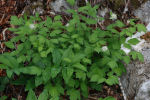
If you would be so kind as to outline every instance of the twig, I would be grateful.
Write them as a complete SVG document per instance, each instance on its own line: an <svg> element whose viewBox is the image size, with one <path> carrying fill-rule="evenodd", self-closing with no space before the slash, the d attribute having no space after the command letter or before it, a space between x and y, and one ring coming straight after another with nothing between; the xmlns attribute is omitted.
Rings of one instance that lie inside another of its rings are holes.
<svg viewBox="0 0 150 100"><path fill-rule="evenodd" d="M2 50L2 55L3 53L3 46L1 40L0 42L0 46Z"/></svg>
<svg viewBox="0 0 150 100"><path fill-rule="evenodd" d="M49 4L51 1L52 0L47 0L47 4Z"/></svg>
<svg viewBox="0 0 150 100"><path fill-rule="evenodd" d="M125 2L125 7L123 13L124 14L128 11L128 7L130 0L127 0L129 1L124 0Z"/></svg>
<svg viewBox="0 0 150 100"><path fill-rule="evenodd" d="M5 28L2 33L3 35L3 40L7 39L6 38L5 35L7 30L9 29L7 28Z"/></svg>
<svg viewBox="0 0 150 100"><path fill-rule="evenodd" d="M99 100L95 97L93 97L89 96L88 99L97 100Z"/></svg>
<svg viewBox="0 0 150 100"><path fill-rule="evenodd" d="M88 0L85 0L86 3L88 3Z"/></svg>
<svg viewBox="0 0 150 100"><path fill-rule="evenodd" d="M23 86L20 90L19 94L17 96L18 100L21 100L22 96L21 95L23 88Z"/></svg>
<svg viewBox="0 0 150 100"><path fill-rule="evenodd" d="M0 24L2 22L5 16L5 14L3 14L2 19L1 17Z"/></svg>
<svg viewBox="0 0 150 100"><path fill-rule="evenodd" d="M98 25L102 28L100 29L105 29L103 25L102 26L103 22L98 22Z"/></svg>
<svg viewBox="0 0 150 100"><path fill-rule="evenodd" d="M4 42L6 39L6 35L5 35L8 28L5 28L2 32ZM1 41L0 42L0 46L2 50L2 52L3 54L5 50L5 46L4 48L3 45Z"/></svg>

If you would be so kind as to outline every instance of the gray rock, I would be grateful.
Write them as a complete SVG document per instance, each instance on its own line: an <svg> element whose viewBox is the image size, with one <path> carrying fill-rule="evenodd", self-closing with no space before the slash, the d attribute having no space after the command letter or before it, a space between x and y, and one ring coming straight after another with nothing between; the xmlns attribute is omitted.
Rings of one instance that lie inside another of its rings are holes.
<svg viewBox="0 0 150 100"><path fill-rule="evenodd" d="M56 12L61 12L67 10L65 9L70 9L70 8L66 1L64 0L57 0L55 1L50 3L51 8Z"/></svg>
<svg viewBox="0 0 150 100"><path fill-rule="evenodd" d="M135 100L150 100L150 80L146 80L148 81L143 82L140 87L137 95L135 98Z"/></svg>
<svg viewBox="0 0 150 100"><path fill-rule="evenodd" d="M24 9L22 13L22 14L26 13L28 15L35 15L35 13L42 14L40 15L44 14L44 8L45 6L43 2L45 1L43 0L27 0L26 3L27 5Z"/></svg>
<svg viewBox="0 0 150 100"><path fill-rule="evenodd" d="M142 7L140 7L134 11L133 10L134 15L141 19L143 22L150 23L150 1L149 1L145 2L145 3L140 6Z"/></svg>
<svg viewBox="0 0 150 100"><path fill-rule="evenodd" d="M122 91L124 92L124 95L126 99L124 100L150 100L150 94L149 96L150 88L150 59L150 43L146 43L143 45L143 49L140 52L143 54L144 58L144 62L135 61L131 62L128 66L127 64L126 67L127 73L121 76L120 78L120 82L122 87ZM146 91L145 89L146 87Z"/></svg>
<svg viewBox="0 0 150 100"><path fill-rule="evenodd" d="M71 9L71 8L75 9L79 8L77 6L78 0L76 0L76 2L74 6L69 5L66 1L67 0L56 0L50 3L50 7L52 8L54 12L59 13L66 13L67 15L66 11L67 9Z"/></svg>

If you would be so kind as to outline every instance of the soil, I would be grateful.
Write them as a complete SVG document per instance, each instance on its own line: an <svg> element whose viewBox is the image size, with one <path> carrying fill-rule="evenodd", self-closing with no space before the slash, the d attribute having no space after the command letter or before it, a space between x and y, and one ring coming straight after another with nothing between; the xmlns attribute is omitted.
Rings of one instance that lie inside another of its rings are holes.
<svg viewBox="0 0 150 100"><path fill-rule="evenodd" d="M9 39L13 37L13 34L9 31L8 30L9 26L10 28L11 26L9 22L10 21L10 17L14 15L19 17L24 9L25 5L26 7L24 0L0 0L0 54L2 54L4 52L10 52L12 51L5 47L4 42L9 40ZM103 88L102 86L102 91L100 92L93 90L90 91L90 94L88 100L98 100L98 98L103 97L111 96L116 98L116 100L124 100L119 85L107 86L109 85L104 84ZM25 87L23 86L18 86L10 84L7 84L5 91L1 92L0 93L0 97L5 96L9 97L8 98L7 100L11 100L12 98L16 98L18 100L26 100L27 92L25 92ZM36 95L39 95L43 88L41 85L40 87L36 88L35 91ZM0 77L2 77L6 76L6 74L5 70L0 69ZM44 18L46 16L50 16L53 17L53 15L46 13L45 16L43 16L40 17ZM63 16L64 21L69 19L65 16ZM50 12L50 10L47 6L46 11L46 12ZM52 0L47 0L47 4L48 3ZM65 98L64 100L66 100Z"/></svg>

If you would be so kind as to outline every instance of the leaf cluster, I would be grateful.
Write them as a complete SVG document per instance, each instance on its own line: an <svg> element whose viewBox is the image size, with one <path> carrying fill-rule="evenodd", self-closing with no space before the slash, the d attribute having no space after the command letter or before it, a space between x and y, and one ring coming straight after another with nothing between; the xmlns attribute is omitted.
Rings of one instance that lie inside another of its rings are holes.
<svg viewBox="0 0 150 100"><path fill-rule="evenodd" d="M0 57L0 69L6 69L8 78L11 79L16 75L18 75L19 79L11 82L15 85L25 85L25 91L28 91L28 95L26 100L60 100L63 95L69 96L70 100L80 100L88 97L89 89L92 88L97 90L101 90L101 84L106 83L109 85L113 85L118 83L118 78L125 70L123 63L124 62L128 64L130 61L130 55L126 55L124 51L121 48L121 44L125 44L125 40L127 36L131 36L138 29L139 31L142 30L141 25L132 25L131 27L123 29L120 32L116 30L116 27L122 28L126 26L122 22L118 20L114 23L107 26L106 30L102 30L99 28L94 29L89 26L96 24L101 18L97 16L96 11L99 6L92 7L89 3L87 5L78 9L78 11L71 9L67 11L72 14L72 18L66 26L62 24L62 19L59 15L54 17L53 19L49 17L43 22L37 13L36 16L32 16L28 17L26 16L19 18L15 16L11 16L11 24L17 27L8 29L17 35L9 41L5 43L7 47L13 50L13 52L1 54ZM34 89L40 85L44 85L43 92L37 97L34 92ZM136 59L138 53L138 57L138 58L142 59L142 57L138 52L132 51L131 54L133 59ZM127 47L131 49L129 44L135 44L138 42L135 40L130 40L128 45L126 42ZM109 50L103 51L102 49L103 46L107 46Z"/></svg>

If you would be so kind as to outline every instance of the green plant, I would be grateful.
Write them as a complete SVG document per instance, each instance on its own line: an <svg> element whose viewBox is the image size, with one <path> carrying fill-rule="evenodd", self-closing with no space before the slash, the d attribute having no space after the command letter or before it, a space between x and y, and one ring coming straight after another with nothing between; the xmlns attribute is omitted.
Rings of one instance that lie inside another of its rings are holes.
<svg viewBox="0 0 150 100"><path fill-rule="evenodd" d="M99 98L99 100L114 100L116 99L110 96L109 96L105 98Z"/></svg>
<svg viewBox="0 0 150 100"><path fill-rule="evenodd" d="M21 77L17 80L11 82L16 85L25 85L25 90L29 92L26 100L37 100L37 98L34 92L34 88L38 87L40 85L44 85L44 89L38 98L38 100L46 100L48 99L53 100L57 100L61 99L61 96L65 95L69 96L70 100L79 100L88 97L89 88L100 90L103 83L107 83L109 85L118 84L118 78L125 70L124 66L122 62L129 63L130 61L130 55L126 55L124 51L121 48L121 44L125 44L126 47L131 49L130 44L135 44L138 43L136 38L135 41L130 41L130 43L125 43L126 36L131 36L137 29L141 31L141 27L136 27L139 25L131 24L130 28L125 28L125 26L122 22L118 20L114 23L107 26L106 30L102 30L99 28L94 29L90 26L96 24L101 18L96 15L96 10L99 6L91 7L89 3L87 5L78 9L78 11L72 10L67 11L72 14L72 18L66 26L62 24L61 20L61 16L55 16L54 19L49 17L43 22L38 15L29 17L25 16L20 18L12 15L10 24L15 25L15 28L8 29L16 34L11 40L5 43L8 48L12 49L12 52L6 53L0 55L0 69L6 69L8 78L13 78L15 74ZM131 55L135 60L139 53L134 51ZM116 27L120 28L121 32L117 31ZM142 60L142 55L138 57Z"/></svg>
<svg viewBox="0 0 150 100"><path fill-rule="evenodd" d="M0 100L6 100L7 98L7 96L2 96L1 98L0 96Z"/></svg>
<svg viewBox="0 0 150 100"><path fill-rule="evenodd" d="M9 79L6 77L0 77L0 92L4 91L5 90L5 86L9 83Z"/></svg>

